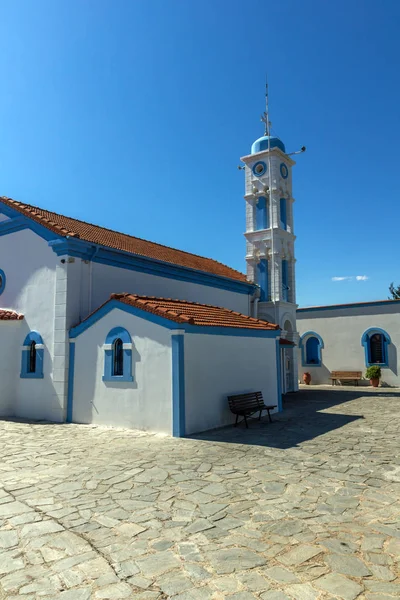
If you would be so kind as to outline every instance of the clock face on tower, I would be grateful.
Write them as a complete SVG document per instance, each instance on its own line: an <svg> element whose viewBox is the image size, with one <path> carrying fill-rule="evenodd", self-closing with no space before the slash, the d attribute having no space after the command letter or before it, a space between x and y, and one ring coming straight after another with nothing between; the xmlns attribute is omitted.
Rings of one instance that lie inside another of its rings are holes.
<svg viewBox="0 0 400 600"><path fill-rule="evenodd" d="M280 171L282 178L287 179L288 175L288 169L285 163L281 163L280 167Z"/></svg>
<svg viewBox="0 0 400 600"><path fill-rule="evenodd" d="M265 162L261 161L257 161L253 166L252 170L254 175L258 177L264 175L267 169Z"/></svg>

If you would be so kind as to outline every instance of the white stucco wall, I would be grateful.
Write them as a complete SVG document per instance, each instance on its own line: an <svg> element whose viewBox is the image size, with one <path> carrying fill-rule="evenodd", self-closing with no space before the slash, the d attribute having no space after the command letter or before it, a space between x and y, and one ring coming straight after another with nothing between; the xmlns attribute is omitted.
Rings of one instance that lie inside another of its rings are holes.
<svg viewBox="0 0 400 600"><path fill-rule="evenodd" d="M112 293L126 292L147 295L166 297L222 306L249 315L249 295L229 291L204 285L162 277L154 275L92 262L91 304L92 310L107 300Z"/></svg>
<svg viewBox="0 0 400 600"><path fill-rule="evenodd" d="M92 423L168 433L172 434L172 373L171 330L117 309L114 309L75 339L75 353L73 421L80 423ZM130 333L133 345L132 354L132 368L133 382L108 382L102 380L104 369L104 345L106 337L110 330L118 326L123 327Z"/></svg>
<svg viewBox="0 0 400 600"><path fill-rule="evenodd" d="M20 373L20 348L19 343L23 329L23 321L0 321L0 417L15 416L16 383Z"/></svg>
<svg viewBox="0 0 400 600"><path fill-rule="evenodd" d="M329 309L318 311L298 311L297 316L297 325L300 336L309 331L314 331L320 335L324 343L324 348L322 352L322 363L321 367L302 366L301 350L298 349L299 379L305 371L310 372L313 384L329 383L330 372L335 370L360 371L364 374L366 369L364 348L361 344L362 335L367 329L375 327L385 330L390 336L392 343L388 346L389 366L382 369L382 382L391 386L400 386L400 303L394 304L336 309Z"/></svg>
<svg viewBox="0 0 400 600"><path fill-rule="evenodd" d="M0 297L0 307L10 308L25 315L19 326L11 330L16 337L15 343L19 350L15 353L13 373L14 389L12 404L12 414L16 416L37 419L62 420L62 407L53 382L54 333L55 277L57 257L45 241L29 229L0 236L0 267L4 270L6 277L6 287ZM22 344L26 335L32 330L39 331L44 343L44 379L23 379L19 378Z"/></svg>
<svg viewBox="0 0 400 600"><path fill-rule="evenodd" d="M276 356L276 339L194 334L185 334L185 400L186 434L203 431L233 423L236 417L229 411L227 395L261 390L266 404L278 405L278 390Z"/></svg>

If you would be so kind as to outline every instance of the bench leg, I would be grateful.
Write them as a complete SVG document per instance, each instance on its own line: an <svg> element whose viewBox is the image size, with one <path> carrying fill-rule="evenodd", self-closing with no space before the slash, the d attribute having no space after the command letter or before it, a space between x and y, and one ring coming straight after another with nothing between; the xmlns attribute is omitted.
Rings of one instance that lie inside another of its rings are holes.
<svg viewBox="0 0 400 600"><path fill-rule="evenodd" d="M262 412L262 410L260 410L259 417L259 422L261 420Z"/></svg>
<svg viewBox="0 0 400 600"><path fill-rule="evenodd" d="M272 419L270 414L270 410L268 408L267 410L269 421L270 422L272 422Z"/></svg>

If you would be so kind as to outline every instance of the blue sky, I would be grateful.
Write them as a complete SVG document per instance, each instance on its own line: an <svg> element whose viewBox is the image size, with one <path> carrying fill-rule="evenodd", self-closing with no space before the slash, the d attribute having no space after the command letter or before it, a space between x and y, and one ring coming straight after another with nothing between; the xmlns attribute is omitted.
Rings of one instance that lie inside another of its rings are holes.
<svg viewBox="0 0 400 600"><path fill-rule="evenodd" d="M264 106L264 78L268 70L272 125L290 152L306 144L307 152L298 158L294 174L295 219L298 304L303 305L347 302L387 298L389 282L400 281L398 254L398 224L400 220L399 145L400 130L398 69L400 54L398 32L400 5L397 1L337 0L333 3L306 0L279 2L253 0L247 4L236 0L116 0L21 0L0 6L0 70L2 77L0 100L0 194L212 258L243 271L245 267L243 175L237 168L239 157L248 153L252 142L264 132L259 118ZM332 277L351 277L333 282Z"/></svg>

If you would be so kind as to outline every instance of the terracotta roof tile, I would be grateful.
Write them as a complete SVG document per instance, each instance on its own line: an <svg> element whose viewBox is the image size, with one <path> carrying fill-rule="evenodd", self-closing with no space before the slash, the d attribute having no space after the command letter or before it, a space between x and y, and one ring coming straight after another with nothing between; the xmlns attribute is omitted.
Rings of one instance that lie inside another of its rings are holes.
<svg viewBox="0 0 400 600"><path fill-rule="evenodd" d="M24 317L24 315L20 314L15 311L8 309L0 309L0 320L6 321L7 320L22 320Z"/></svg>
<svg viewBox="0 0 400 600"><path fill-rule="evenodd" d="M117 300L123 303L160 316L179 323L199 326L224 327L230 327L257 330L279 330L279 326L274 324L247 316L241 313L224 308L180 300L137 295L125 293L126 294L112 294L110 300Z"/></svg>
<svg viewBox="0 0 400 600"><path fill-rule="evenodd" d="M118 250L184 267L243 282L248 282L245 275L215 260L203 257L180 250L175 249L105 228L29 205L14 200L6 197L0 197L0 201L57 234L64 237L68 236L81 239L88 242L104 246Z"/></svg>

